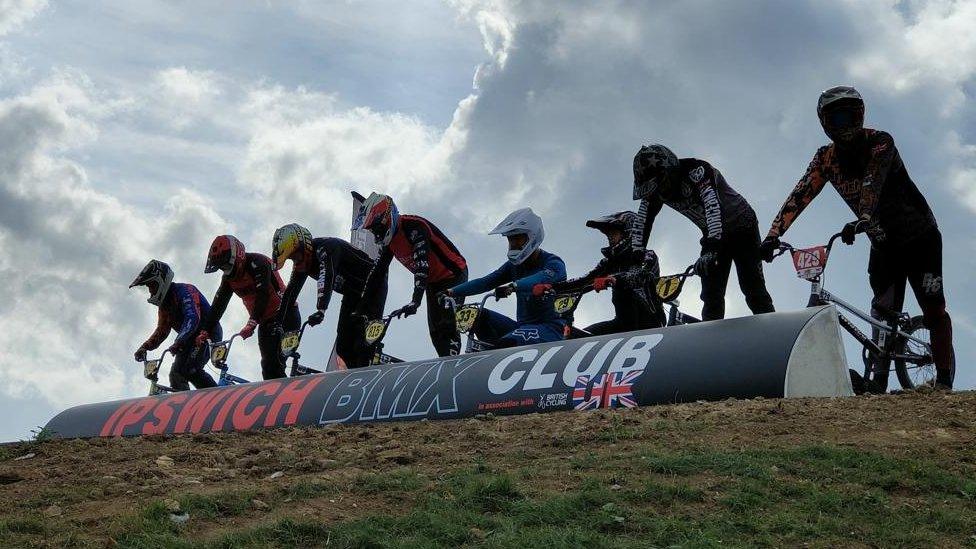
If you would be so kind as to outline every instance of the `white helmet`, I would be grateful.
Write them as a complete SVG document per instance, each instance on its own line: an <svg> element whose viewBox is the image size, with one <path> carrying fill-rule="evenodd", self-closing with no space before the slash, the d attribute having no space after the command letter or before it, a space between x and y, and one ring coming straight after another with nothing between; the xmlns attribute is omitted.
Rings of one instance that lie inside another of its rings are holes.
<svg viewBox="0 0 976 549"><path fill-rule="evenodd" d="M500 234L506 237L519 234L525 234L528 238L526 244L520 249L508 250L508 258L513 264L518 265L522 263L527 259L540 247L545 235L542 219L529 208L522 208L511 213L488 234Z"/></svg>

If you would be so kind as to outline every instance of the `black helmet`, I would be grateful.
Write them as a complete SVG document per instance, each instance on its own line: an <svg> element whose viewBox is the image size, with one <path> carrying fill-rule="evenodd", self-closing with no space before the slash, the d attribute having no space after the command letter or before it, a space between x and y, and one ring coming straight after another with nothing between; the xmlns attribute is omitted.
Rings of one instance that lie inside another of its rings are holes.
<svg viewBox="0 0 976 549"><path fill-rule="evenodd" d="M129 288L155 283L156 289L149 294L148 303L159 306L166 295L174 277L174 272L166 263L152 258L129 286Z"/></svg>
<svg viewBox="0 0 976 549"><path fill-rule="evenodd" d="M863 128L865 107L863 99L859 92L854 88L849 86L836 86L823 91L818 99L817 110L818 117L826 134L834 141L845 141L850 139L852 132Z"/></svg>
<svg viewBox="0 0 976 549"><path fill-rule="evenodd" d="M602 216L598 218L588 220L585 226L600 230L605 233L607 229L615 229L623 232L623 237L618 243L610 245L600 250L606 258L610 258L619 254L622 252L629 251L632 246L631 235L632 228L636 220L637 214L631 211L622 211Z"/></svg>
<svg viewBox="0 0 976 549"><path fill-rule="evenodd" d="M669 148L659 144L643 145L635 155L633 163L634 181L633 200L639 200L644 199L657 191L667 178L670 172L679 167L679 161L677 157Z"/></svg>

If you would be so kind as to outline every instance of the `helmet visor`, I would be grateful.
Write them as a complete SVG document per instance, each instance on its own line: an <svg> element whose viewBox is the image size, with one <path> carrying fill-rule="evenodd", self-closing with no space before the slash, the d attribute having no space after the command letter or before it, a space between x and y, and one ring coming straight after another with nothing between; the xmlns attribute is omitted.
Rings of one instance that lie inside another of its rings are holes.
<svg viewBox="0 0 976 549"><path fill-rule="evenodd" d="M849 128L859 126L859 114L855 108L847 107L845 108L832 109L824 113L824 122L826 126L834 128Z"/></svg>

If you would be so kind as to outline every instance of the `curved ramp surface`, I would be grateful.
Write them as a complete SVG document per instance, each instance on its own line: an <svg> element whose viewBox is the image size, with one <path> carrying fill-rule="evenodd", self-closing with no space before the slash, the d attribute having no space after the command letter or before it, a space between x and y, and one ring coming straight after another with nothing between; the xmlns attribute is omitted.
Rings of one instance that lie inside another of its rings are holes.
<svg viewBox="0 0 976 549"><path fill-rule="evenodd" d="M831 397L852 395L835 309L828 306L801 310L551 343L309 376L79 406L64 411L48 422L47 429L60 438L129 436L257 429L294 425L324 425L333 423L456 418L486 413L505 414L626 407L688 401L734 398L816 396Z"/></svg>

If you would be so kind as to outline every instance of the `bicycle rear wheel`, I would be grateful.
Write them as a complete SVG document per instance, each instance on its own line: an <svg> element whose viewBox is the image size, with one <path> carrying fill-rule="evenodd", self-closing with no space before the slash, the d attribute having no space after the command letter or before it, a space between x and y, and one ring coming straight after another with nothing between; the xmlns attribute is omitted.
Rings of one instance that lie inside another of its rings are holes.
<svg viewBox="0 0 976 549"><path fill-rule="evenodd" d="M936 376L936 372L931 352L930 346L920 344L913 340L901 337L895 347L895 353L902 355L910 355L918 358L916 362L897 357L894 361L896 375L903 389L912 389L924 385L933 383ZM928 329L923 326L923 316L916 316L911 318L909 324L902 328L904 332L929 344L930 338Z"/></svg>

